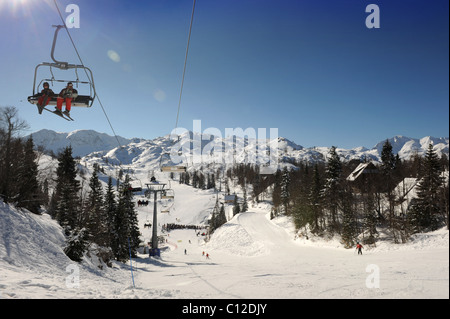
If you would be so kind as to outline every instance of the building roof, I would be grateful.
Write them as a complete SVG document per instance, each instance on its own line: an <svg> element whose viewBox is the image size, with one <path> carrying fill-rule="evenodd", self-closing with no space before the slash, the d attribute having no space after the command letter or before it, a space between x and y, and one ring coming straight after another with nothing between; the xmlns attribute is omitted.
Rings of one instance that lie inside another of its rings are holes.
<svg viewBox="0 0 450 319"><path fill-rule="evenodd" d="M371 162L366 162L368 163L360 163L355 169L347 178L348 181L355 181L361 174L378 173L378 170L376 166Z"/></svg>

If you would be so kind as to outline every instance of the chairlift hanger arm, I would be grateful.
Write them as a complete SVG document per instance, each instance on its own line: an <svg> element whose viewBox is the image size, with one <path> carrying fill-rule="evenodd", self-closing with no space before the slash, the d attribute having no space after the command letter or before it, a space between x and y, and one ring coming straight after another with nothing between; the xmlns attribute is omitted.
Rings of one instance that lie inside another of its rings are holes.
<svg viewBox="0 0 450 319"><path fill-rule="evenodd" d="M56 60L54 56L54 53L56 45L58 34L61 28L67 28L63 25L54 25L51 27L55 27L56 29L54 35L51 53L51 57L52 59L56 64L58 68L63 69L67 69L69 64L67 63L69 62L64 62Z"/></svg>

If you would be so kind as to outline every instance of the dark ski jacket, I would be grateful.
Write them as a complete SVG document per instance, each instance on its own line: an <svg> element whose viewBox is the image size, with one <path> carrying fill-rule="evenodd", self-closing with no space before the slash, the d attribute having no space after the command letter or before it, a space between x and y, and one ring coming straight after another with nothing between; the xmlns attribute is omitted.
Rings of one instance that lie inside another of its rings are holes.
<svg viewBox="0 0 450 319"><path fill-rule="evenodd" d="M59 94L59 96L64 98L67 97L72 98L76 98L78 95L78 91L76 89L72 88L73 89L63 88Z"/></svg>
<svg viewBox="0 0 450 319"><path fill-rule="evenodd" d="M39 95L40 96L47 96L52 97L55 93L49 88L44 88Z"/></svg>

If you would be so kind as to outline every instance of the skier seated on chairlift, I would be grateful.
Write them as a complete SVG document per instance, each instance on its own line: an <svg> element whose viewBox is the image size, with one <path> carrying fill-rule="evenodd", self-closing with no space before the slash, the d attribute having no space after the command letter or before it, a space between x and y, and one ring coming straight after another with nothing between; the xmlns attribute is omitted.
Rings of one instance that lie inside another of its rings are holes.
<svg viewBox="0 0 450 319"><path fill-rule="evenodd" d="M43 89L39 95L40 95L39 99L37 104L39 108L42 108L48 105L51 99L55 94L49 87L49 83L48 82L44 82L43 85Z"/></svg>
<svg viewBox="0 0 450 319"><path fill-rule="evenodd" d="M73 88L73 86L72 82L69 82L66 88L62 89L58 96L57 101L57 105L56 107L57 111L61 112L62 114L62 106L64 102L66 103L66 107L64 113L65 114L69 116L70 116L70 113L72 101L74 99L78 96L78 92L77 90Z"/></svg>

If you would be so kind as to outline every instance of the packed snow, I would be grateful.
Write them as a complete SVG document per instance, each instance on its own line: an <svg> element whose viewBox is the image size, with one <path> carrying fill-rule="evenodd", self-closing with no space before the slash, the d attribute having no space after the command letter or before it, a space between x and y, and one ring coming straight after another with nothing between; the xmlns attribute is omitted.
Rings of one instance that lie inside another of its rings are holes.
<svg viewBox="0 0 450 319"><path fill-rule="evenodd" d="M449 230L443 229L431 233L415 235L409 243L398 245L382 240L373 248L365 247L362 255L357 255L354 249L344 249L338 240L297 237L292 224L286 216L270 220L270 203L251 204L249 211L235 216L213 234L209 242L205 242L202 230L178 229L167 232L161 232L161 226L169 222L181 225L204 225L205 221L215 204L215 194L210 191L197 190L171 181L175 196L171 204L166 200L158 200L159 207L171 206L171 213L158 213L159 233L166 238L160 258L151 258L143 253L132 260L132 273L130 265L114 262L112 268L106 267L92 257L86 256L81 264L75 263L65 256L63 251L64 237L60 226L46 214L40 216L31 214L0 202L0 298L187 298L191 299L270 298L449 298ZM153 206L152 200L149 205L137 207L144 241L148 241L151 235L150 228L144 228L145 221L152 218Z"/></svg>

